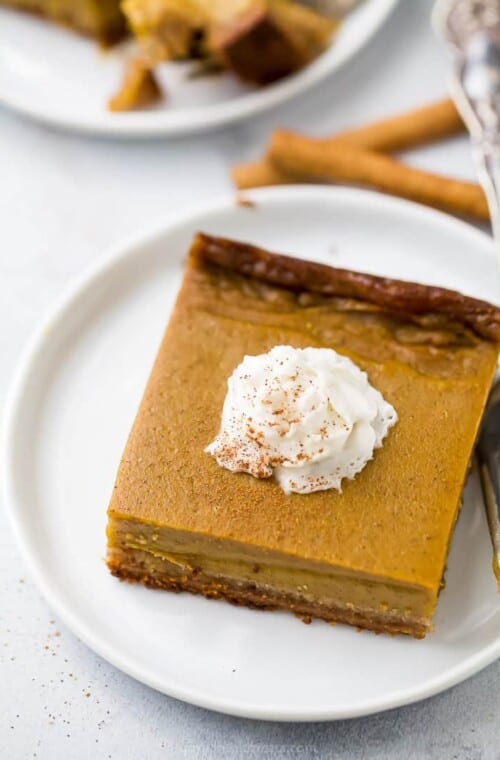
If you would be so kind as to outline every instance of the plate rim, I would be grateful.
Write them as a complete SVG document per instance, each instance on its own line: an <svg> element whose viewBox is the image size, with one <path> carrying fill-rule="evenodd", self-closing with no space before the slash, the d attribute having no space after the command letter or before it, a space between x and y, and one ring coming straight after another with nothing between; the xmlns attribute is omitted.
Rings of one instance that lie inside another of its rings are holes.
<svg viewBox="0 0 500 760"><path fill-rule="evenodd" d="M472 676L500 657L500 637L443 673L420 684L418 688L393 690L388 695L341 708L290 708L286 710L269 705L249 706L242 703L233 704L220 697L213 697L195 688L175 685L171 688L125 654L115 653L111 644L94 633L91 626L59 598L58 587L43 570L43 563L31 555L28 537L24 535L23 522L17 502L23 499L16 496L14 446L24 394L28 391L31 371L51 334L80 297L98 280L128 259L138 256L142 248L186 225L204 216L235 208L234 195L225 194L208 203L199 204L181 214L164 219L160 223L125 238L98 257L67 287L35 329L21 354L6 397L0 455L4 473L3 492L5 510L23 559L33 580L48 604L68 629L98 655L123 672L159 692L191 704L225 714L254 719L293 722L328 721L366 716L417 702L442 692ZM433 221L469 237L472 243L489 246L494 256L493 242L487 234L463 221L415 203L356 188L294 185L290 186L262 188L246 192L244 196L257 203L311 200L341 202L346 199L380 208L392 207L393 211L413 214Z"/></svg>
<svg viewBox="0 0 500 760"><path fill-rule="evenodd" d="M331 65L320 57L293 76L284 79L266 88L219 103L208 106L209 114L201 106L202 119L187 118L180 124L169 121L169 111L148 111L113 115L113 119L95 118L83 122L71 116L45 112L13 97L6 97L0 90L0 105L24 117L53 128L88 136L129 139L151 138L163 136L180 137L207 132L239 123L249 118L271 110L316 86L328 77L335 74L357 55L382 28L400 0L376 0L380 5L379 13L374 23L366 29L362 28L356 40L340 59Z"/></svg>

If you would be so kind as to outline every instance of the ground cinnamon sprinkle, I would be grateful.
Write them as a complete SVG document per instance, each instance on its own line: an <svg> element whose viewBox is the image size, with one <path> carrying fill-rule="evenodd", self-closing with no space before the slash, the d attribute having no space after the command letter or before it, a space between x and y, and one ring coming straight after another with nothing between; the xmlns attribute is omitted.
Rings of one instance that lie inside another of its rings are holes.
<svg viewBox="0 0 500 760"><path fill-rule="evenodd" d="M235 199L235 204L240 207L251 208L251 209L256 208L256 203L250 199L246 197L241 195L237 195Z"/></svg>

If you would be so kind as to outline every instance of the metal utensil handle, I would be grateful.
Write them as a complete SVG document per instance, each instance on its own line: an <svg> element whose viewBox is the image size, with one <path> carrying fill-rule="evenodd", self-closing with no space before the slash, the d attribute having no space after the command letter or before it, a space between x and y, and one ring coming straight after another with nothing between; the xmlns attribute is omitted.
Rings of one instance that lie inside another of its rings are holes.
<svg viewBox="0 0 500 760"><path fill-rule="evenodd" d="M493 547L493 569L500 592L500 451L498 447L498 439L496 435L490 446L480 446L478 451L481 482L490 534ZM486 134L482 140L476 142L473 146L473 151L478 171L478 178L485 192L489 208L497 258L500 267L500 148L498 137L490 140Z"/></svg>
<svg viewBox="0 0 500 760"><path fill-rule="evenodd" d="M482 487L484 497L486 505L486 509L490 532L494 549L493 568L500 590L500 474L500 452L497 451L487 452L483 452L479 462Z"/></svg>
<svg viewBox="0 0 500 760"><path fill-rule="evenodd" d="M471 134L472 151L477 171L478 179L485 193L488 205L493 233L500 265L500 123L498 111L487 101L472 103L462 85L461 78L463 72L464 62L462 61L455 69L450 79L450 85L451 93L458 109Z"/></svg>
<svg viewBox="0 0 500 760"><path fill-rule="evenodd" d="M491 539L493 547L493 569L500 592L500 451L498 447L498 439L489 447L483 446L478 450L481 481ZM500 267L500 147L497 141L492 141L485 138L473 146L474 157L476 161L478 172L478 178L485 192L490 213L497 258Z"/></svg>
<svg viewBox="0 0 500 760"><path fill-rule="evenodd" d="M494 142L486 137L473 145L473 152L478 172L478 178L485 192L489 209L495 244L500 266L500 145L496 141Z"/></svg>
<svg viewBox="0 0 500 760"><path fill-rule="evenodd" d="M500 268L500 0L437 0L433 13L433 23L438 35L444 39L452 56L453 66L450 84L454 101L471 135L473 152L479 179L486 195L493 231L497 260ZM500 390L498 379L492 392L481 428L477 449L480 473L489 528L494 551L494 569L500 592L500 432L496 429L500 400L497 396ZM494 427L488 431L488 423Z"/></svg>

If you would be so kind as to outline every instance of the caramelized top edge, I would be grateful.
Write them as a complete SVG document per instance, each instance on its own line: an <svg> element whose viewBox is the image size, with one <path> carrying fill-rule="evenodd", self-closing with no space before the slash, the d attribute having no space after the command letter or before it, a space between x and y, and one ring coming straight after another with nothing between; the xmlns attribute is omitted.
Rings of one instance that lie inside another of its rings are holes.
<svg viewBox="0 0 500 760"><path fill-rule="evenodd" d="M318 263L269 252L261 248L246 243L198 233L193 240L189 254L190 259L196 266L215 267L246 277L259 280L294 292L309 291L323 296L344 297L374 304L401 317L428 314L440 314L455 322L461 322L483 339L493 342L500 342L500 308L488 302L466 296L453 290L367 274L333 267Z"/></svg>

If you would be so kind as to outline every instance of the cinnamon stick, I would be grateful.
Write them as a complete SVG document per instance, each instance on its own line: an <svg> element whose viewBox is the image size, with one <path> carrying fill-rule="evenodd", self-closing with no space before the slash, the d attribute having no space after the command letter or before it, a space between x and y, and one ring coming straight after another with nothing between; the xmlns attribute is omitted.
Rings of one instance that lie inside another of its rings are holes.
<svg viewBox="0 0 500 760"><path fill-rule="evenodd" d="M236 188L241 190L259 187L287 184L293 184L297 182L296 178L272 163L267 156L257 161L243 164L235 165L231 171L232 180Z"/></svg>
<svg viewBox="0 0 500 760"><path fill-rule="evenodd" d="M446 99L369 124L365 126L344 131L325 139L327 143L339 140L346 140L355 145L381 152L391 153L415 147L464 132L465 128L461 118L452 100Z"/></svg>
<svg viewBox="0 0 500 760"><path fill-rule="evenodd" d="M330 145L339 141L347 141L351 144L381 152L394 152L411 148L433 141L453 136L464 131L464 125L451 99L445 99L362 127L343 131L329 137L317 140L318 143ZM232 173L234 184L241 189L260 186L289 183L295 180L274 165L274 168L266 157L258 161L235 166Z"/></svg>
<svg viewBox="0 0 500 760"><path fill-rule="evenodd" d="M278 131L273 134L269 150L269 158L278 169L299 180L347 183L370 188L418 202L449 212L483 221L490 220L485 196L481 188L476 184L435 175L405 165L383 154L350 145L346 142L323 144L291 132Z"/></svg>
<svg viewBox="0 0 500 760"><path fill-rule="evenodd" d="M282 169L272 164L268 157L264 157L257 161L235 165L231 170L231 175L233 183L237 189L241 190L259 187L297 183L297 179Z"/></svg>

